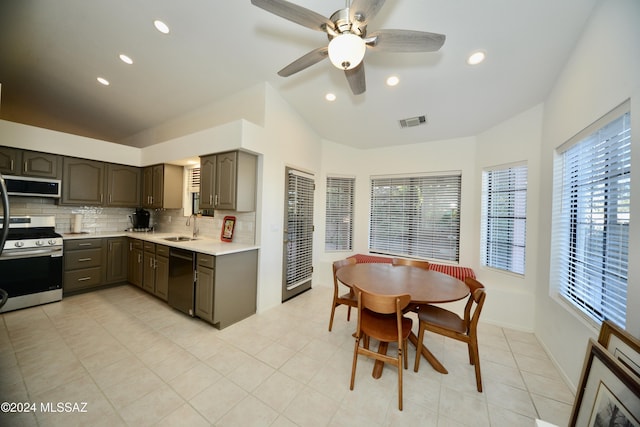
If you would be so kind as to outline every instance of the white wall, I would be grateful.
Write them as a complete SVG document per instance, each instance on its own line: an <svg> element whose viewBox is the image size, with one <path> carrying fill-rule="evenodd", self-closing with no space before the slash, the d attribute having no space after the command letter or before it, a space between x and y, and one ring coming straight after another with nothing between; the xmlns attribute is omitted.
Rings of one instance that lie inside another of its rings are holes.
<svg viewBox="0 0 640 427"><path fill-rule="evenodd" d="M597 336L597 330L556 299L549 295L550 279L549 251L551 238L552 182L554 150L571 137L627 99L631 97L632 125L632 167L634 177L640 170L640 130L637 119L640 105L640 4L637 0L604 0L597 6L579 42L545 103L541 151L540 200L539 209L540 219L537 275L539 283L536 289L536 317L535 332L567 376L568 380L575 386L578 382L588 339ZM640 226L634 213L630 227L630 242L629 257L627 316L627 327L632 334L640 337L640 266L634 261L640 259ZM640 212L640 181L635 177L632 181L631 212Z"/></svg>
<svg viewBox="0 0 640 427"><path fill-rule="evenodd" d="M135 166L141 166L141 149L111 143L104 141L21 124L8 121L0 120L0 145L77 157Z"/></svg>
<svg viewBox="0 0 640 427"><path fill-rule="evenodd" d="M534 295L539 282L537 275L538 224L539 216L538 208L539 200L539 163L543 106L539 105L512 118L477 136L476 167L474 199L477 206L476 212L480 212L482 171L487 168L519 162L526 162L528 168L527 183L527 203L526 262L524 276L514 274L478 265L474 268L479 279L488 289L488 295L483 313L483 320L488 320L500 325L532 331L534 327ZM475 242L473 246L478 264L480 257L480 219L478 214L474 231Z"/></svg>

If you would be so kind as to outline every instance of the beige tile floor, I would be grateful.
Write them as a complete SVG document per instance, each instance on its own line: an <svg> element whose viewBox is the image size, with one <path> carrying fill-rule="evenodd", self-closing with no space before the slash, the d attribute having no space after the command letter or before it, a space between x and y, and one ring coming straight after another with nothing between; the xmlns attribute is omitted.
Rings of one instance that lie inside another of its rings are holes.
<svg viewBox="0 0 640 427"><path fill-rule="evenodd" d="M482 324L480 331L480 351L485 392L476 392L473 367L468 364L466 346L432 334L426 337L429 348L449 370L448 376L437 373L423 359L419 372L404 370L404 412L397 409L397 378L395 369L387 366L380 380L371 379L372 362L360 357L354 391L349 390L355 320L346 321L346 308L338 307L333 332L327 332L331 294L330 288L319 286L282 305L220 331L203 322L174 311L163 302L129 285L66 298L61 302L0 315L0 401L35 404L36 412L16 414L0 413L0 426L278 426L523 426L532 426L536 417L560 425L567 425L573 397L533 334ZM47 405L57 408L58 402L72 404L71 409L80 410L86 402L85 412L52 412ZM415 349L410 346L409 361L414 361Z"/></svg>

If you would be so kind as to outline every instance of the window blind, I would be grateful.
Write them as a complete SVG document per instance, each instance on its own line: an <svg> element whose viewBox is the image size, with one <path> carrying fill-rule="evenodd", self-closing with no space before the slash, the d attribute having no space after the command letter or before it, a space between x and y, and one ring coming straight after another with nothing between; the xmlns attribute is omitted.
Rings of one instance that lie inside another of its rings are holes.
<svg viewBox="0 0 640 427"><path fill-rule="evenodd" d="M188 184L189 192L195 193L200 191L200 167L194 167L189 169L188 170Z"/></svg>
<svg viewBox="0 0 640 427"><path fill-rule="evenodd" d="M624 328L626 319L627 284L630 208L631 163L630 118L627 105L623 113L609 122L611 114L595 123L596 130L560 151L555 163L554 180L556 187L554 202L554 230L552 240L552 274L563 297L597 323L608 318Z"/></svg>
<svg viewBox="0 0 640 427"><path fill-rule="evenodd" d="M459 245L460 229L459 214L461 187L461 176L457 174L436 176L383 177L371 179L371 209L369 239L369 249L373 252L401 256L425 258L457 262L459 258Z"/></svg>
<svg viewBox="0 0 640 427"><path fill-rule="evenodd" d="M527 164L493 170L483 171L482 178L481 240L481 258L483 265L524 275L525 270L527 175Z"/></svg>
<svg viewBox="0 0 640 427"><path fill-rule="evenodd" d="M355 178L349 177L327 177L326 188L326 205L325 228L325 251L348 251L352 250L353 229L353 218L354 198Z"/></svg>

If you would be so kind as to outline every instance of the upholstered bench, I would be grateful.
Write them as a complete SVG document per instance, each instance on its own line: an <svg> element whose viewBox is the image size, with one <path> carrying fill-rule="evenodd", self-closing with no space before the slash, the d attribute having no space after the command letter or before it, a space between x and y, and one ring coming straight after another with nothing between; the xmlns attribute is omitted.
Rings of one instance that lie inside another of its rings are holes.
<svg viewBox="0 0 640 427"><path fill-rule="evenodd" d="M467 277L476 278L474 271L471 268L451 265L438 264L430 262L429 269L450 275L462 281ZM357 254L350 257L356 259L356 263L392 263L392 258L383 256L362 254Z"/></svg>

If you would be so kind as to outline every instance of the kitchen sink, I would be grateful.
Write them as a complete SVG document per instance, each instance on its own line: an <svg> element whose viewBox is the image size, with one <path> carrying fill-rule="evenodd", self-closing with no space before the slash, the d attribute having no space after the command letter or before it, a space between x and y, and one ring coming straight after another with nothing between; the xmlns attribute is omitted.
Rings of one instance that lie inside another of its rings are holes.
<svg viewBox="0 0 640 427"><path fill-rule="evenodd" d="M173 237L170 237L162 238L167 241L176 242L190 241L197 240L197 238L193 238L185 236L171 236Z"/></svg>

